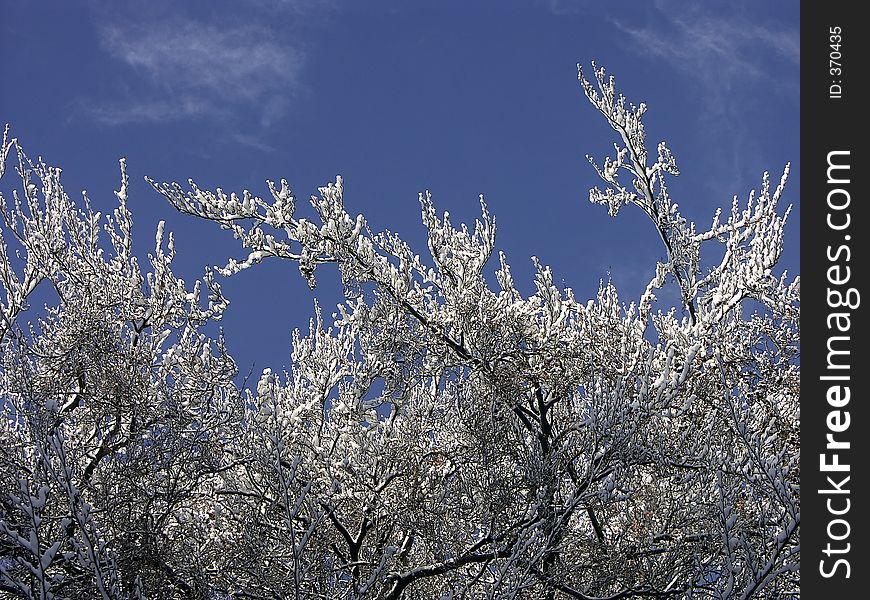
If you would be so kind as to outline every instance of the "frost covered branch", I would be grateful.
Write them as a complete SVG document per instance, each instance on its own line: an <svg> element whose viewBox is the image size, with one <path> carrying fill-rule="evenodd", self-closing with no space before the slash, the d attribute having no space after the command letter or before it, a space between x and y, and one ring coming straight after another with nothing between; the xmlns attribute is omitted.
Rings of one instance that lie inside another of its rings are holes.
<svg viewBox="0 0 870 600"><path fill-rule="evenodd" d="M619 135L614 156L594 166L606 186L589 194L615 217L625 203L643 210L668 251L642 296L626 304L609 283L588 300L556 286L553 270L534 259L534 293L522 295L496 242L496 223L482 197L480 218L471 226L455 225L426 192L419 197L427 247L419 251L394 231L375 232L362 215L351 215L340 176L310 199L313 219L305 218L287 182L267 183L270 199L148 180L176 209L229 231L244 249L217 271L227 277L271 258L292 262L312 288L318 266L336 264L346 295L333 314L316 306L307 332L295 331L286 371L263 370L250 390L235 387L235 366L222 339L210 335L228 304L211 272L191 287L173 273L174 240L161 224L144 268L133 245L126 165L122 162L118 207L109 219L76 205L61 191L59 170L31 161L4 135L3 163L15 149L22 189L0 203L4 216L0 254L3 427L0 457L0 587L27 597L392 598L780 598L797 594L799 559L799 281L777 271L789 211L778 212L788 170L775 188L765 174L760 190L701 230L682 216L664 180L679 173L673 153L664 142L649 152L643 122L647 106L629 104L599 67L592 83L579 74L585 95ZM654 292L671 277L680 290L681 306L656 309ZM55 303L36 315L27 300L39 285L54 291ZM705 248L722 249L714 261Z"/></svg>

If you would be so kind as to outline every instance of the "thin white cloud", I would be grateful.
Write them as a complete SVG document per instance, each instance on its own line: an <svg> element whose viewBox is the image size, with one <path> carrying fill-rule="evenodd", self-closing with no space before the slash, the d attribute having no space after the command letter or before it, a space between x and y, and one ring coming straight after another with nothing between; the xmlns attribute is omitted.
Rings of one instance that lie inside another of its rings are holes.
<svg viewBox="0 0 870 600"><path fill-rule="evenodd" d="M268 26L252 25L222 28L189 20L174 19L167 22L130 25L113 24L102 27L102 45L108 53L127 67L127 72L122 74L117 88L118 96L93 107L92 114L104 123L111 124L140 121L159 122L190 118L224 119L241 114L254 114L264 127L286 113L290 100L301 88L300 76L305 57L300 50L282 42Z"/></svg>
<svg viewBox="0 0 870 600"><path fill-rule="evenodd" d="M108 125L119 125L135 122L146 122L155 123L166 122L193 117L211 117L218 118L227 112L209 102L203 102L192 96L179 96L170 99L162 98L156 95L141 99L129 98L119 102L92 105L88 111L92 116L102 123Z"/></svg>
<svg viewBox="0 0 870 600"><path fill-rule="evenodd" d="M276 150L274 146L264 142L259 136L250 135L242 133L236 133L231 136L231 138L235 143L265 152L273 152Z"/></svg>
<svg viewBox="0 0 870 600"><path fill-rule="evenodd" d="M761 68L760 55L766 55L764 64L770 64L770 58L774 57L796 67L800 60L799 31L795 28L775 28L762 26L735 12L726 16L703 12L692 4L659 0L655 4L659 16L665 19L667 26L649 24L643 27L634 27L614 18L613 23L632 39L632 45L637 51L660 57L677 69L694 77L702 84L708 99L723 99L740 82L764 80L772 75ZM714 101L711 106L721 111L726 110L721 101ZM782 90L788 94L797 93L796 89Z"/></svg>
<svg viewBox="0 0 870 600"><path fill-rule="evenodd" d="M758 186L755 177L745 179L764 165L776 171L777 165L765 165L757 134L745 112L753 106L762 107L765 103L793 105L799 101L799 80L800 48L798 27L770 19L752 20L753 5L737 2L725 12L710 9L723 7L719 4L678 2L674 0L657 0L647 14L643 25L611 18L612 23L630 40L629 47L639 54L663 61L695 84L694 91L703 107L701 124L711 140L719 138L720 142L710 147L710 158L721 166L728 165L728 174L705 182L710 191L718 193L723 189L733 191Z"/></svg>

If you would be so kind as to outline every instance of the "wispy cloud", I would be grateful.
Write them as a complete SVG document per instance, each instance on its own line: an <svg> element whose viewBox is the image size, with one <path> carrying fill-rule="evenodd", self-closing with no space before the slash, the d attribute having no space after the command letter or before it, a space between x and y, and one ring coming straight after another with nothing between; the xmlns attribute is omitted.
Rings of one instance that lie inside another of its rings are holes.
<svg viewBox="0 0 870 600"><path fill-rule="evenodd" d="M611 22L630 40L629 48L648 59L664 61L689 82L694 81L693 93L703 108L699 124L711 139L719 140L708 148L708 159L717 163L718 177L709 177L704 184L711 192L720 193L722 189L734 191L756 186L755 171L767 163L753 123L778 105L794 105L799 102L799 82L800 46L798 25L767 18L761 21L752 17L759 7L739 0L725 10L717 3L691 3L672 0L656 0L639 19L636 14L632 22L611 18Z"/></svg>
<svg viewBox="0 0 870 600"><path fill-rule="evenodd" d="M242 133L236 133L231 136L232 141L241 145L265 152L275 152L275 147L265 142L258 136Z"/></svg>
<svg viewBox="0 0 870 600"><path fill-rule="evenodd" d="M703 10L697 5L686 3L675 3L669 0L658 0L655 4L658 20L642 27L632 26L614 18L613 23L632 39L633 45L638 51L664 59L676 69L693 77L700 82L712 110L726 111L724 101L737 85L751 80L757 82L770 79L772 74L759 65L771 65L771 59L798 67L800 59L799 32L797 28L773 28L760 25L737 12L718 14ZM785 94L797 94L797 89L786 89ZM763 62L758 59L765 54Z"/></svg>
<svg viewBox="0 0 870 600"><path fill-rule="evenodd" d="M228 119L242 113L255 116L264 127L280 118L288 110L291 99L300 91L304 52L282 41L268 26L250 24L232 27L221 27L173 17L168 21L136 25L106 24L101 29L102 48L127 68L121 74L115 96L91 108L93 116L108 125L139 121L162 122L183 119Z"/></svg>

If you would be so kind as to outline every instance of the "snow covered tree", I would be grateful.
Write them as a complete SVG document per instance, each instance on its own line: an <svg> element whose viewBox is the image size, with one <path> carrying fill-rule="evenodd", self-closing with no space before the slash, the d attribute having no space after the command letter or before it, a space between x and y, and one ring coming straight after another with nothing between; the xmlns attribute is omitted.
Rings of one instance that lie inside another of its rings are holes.
<svg viewBox="0 0 870 600"><path fill-rule="evenodd" d="M242 404L232 381L236 369L219 340L210 340L198 330L208 321L219 318L226 304L216 283L208 276L208 307L200 307L200 284L189 291L172 273L173 241L160 227L148 270L142 269L132 251L132 221L127 206L127 179L123 160L117 210L105 221L91 209L86 195L83 208L76 207L60 185L60 170L28 159L16 142L4 138L0 162L4 167L13 148L17 151L22 190L13 192L12 203L0 196L5 225L0 240L0 281L4 291L0 332L3 348L0 383L2 453L0 457L0 589L29 598L120 598L169 587L192 591L205 580L203 552L214 532L185 515L211 498L215 479L229 463L223 445L238 435ZM21 323L32 294L39 288L51 298L35 322ZM108 249L100 246L101 228L109 237Z"/></svg>
<svg viewBox="0 0 870 600"><path fill-rule="evenodd" d="M161 226L147 272L133 256L124 164L118 210L105 222L87 206L77 209L61 189L58 170L29 162L15 143L4 138L2 164L16 147L23 191L1 205L6 221L0 248L3 424L0 464L0 588L26 598L560 598L783 598L799 594L799 280L776 273L788 211L777 212L788 171L774 188L765 173L760 189L700 230L682 216L665 180L680 173L664 142L649 152L642 120L647 107L628 103L600 67L589 82L580 71L582 90L619 136L614 156L594 165L605 186L589 194L614 216L627 204L644 211L659 234L667 256L640 298L626 304L608 282L588 302L555 285L552 270L536 261L535 293L524 298L495 242L495 221L481 197L481 218L470 228L438 215L429 194L419 196L429 253L425 259L394 232L373 233L364 217L346 211L341 177L310 199L318 222L301 218L287 182L268 183L271 199L150 181L177 210L229 229L247 251L218 270L227 277L271 257L291 261L313 288L319 265L336 264L347 296L330 318L316 305L309 331L293 335L291 364L283 374L264 370L253 391L234 387L235 367L222 342L207 335L228 304L207 272L208 302L170 272L174 245ZM58 298L34 324L22 324L29 297L43 280ZM679 291L680 306L664 307L655 292L668 284ZM106 229L111 248L99 245L100 229Z"/></svg>

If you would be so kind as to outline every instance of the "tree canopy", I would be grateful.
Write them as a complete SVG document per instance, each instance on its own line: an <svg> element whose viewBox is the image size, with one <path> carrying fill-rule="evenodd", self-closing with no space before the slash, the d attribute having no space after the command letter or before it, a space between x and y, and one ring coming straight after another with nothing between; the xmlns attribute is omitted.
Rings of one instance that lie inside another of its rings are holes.
<svg viewBox="0 0 870 600"><path fill-rule="evenodd" d="M640 297L626 303L608 281L587 302L556 286L551 269L535 260L534 293L525 297L516 287L506 257L496 249L496 221L480 197L481 216L472 226L454 225L426 193L419 197L429 248L418 251L391 230L375 233L365 217L347 212L340 176L311 198L317 220L302 219L287 181L268 182L269 198L148 180L177 210L229 230L245 251L216 271L227 277L270 258L293 262L312 288L326 263L337 265L346 297L333 314L317 306L308 331L293 334L291 365L282 373L265 369L252 386L237 383L237 368L215 326L229 305L212 270L191 286L173 273L174 241L161 224L146 262L134 254L125 160L114 214L104 217L64 193L58 169L30 159L6 130L0 150L0 178L13 162L22 185L0 199L0 344L0 590L17 598L58 598L421 598L780 598L799 595L799 281L777 271L788 212L779 209L789 168L774 186L765 172L759 190L715 214L705 229L683 217L665 182L680 172L666 143L648 149L643 121L647 106L628 102L602 68L594 67L591 79L580 72L581 91L617 134L613 157L591 162L603 182L588 195L615 217L623 208L642 211L659 234L666 255ZM28 306L37 288L49 289L52 301L36 312ZM655 295L666 285L679 291L679 305L667 307Z"/></svg>

